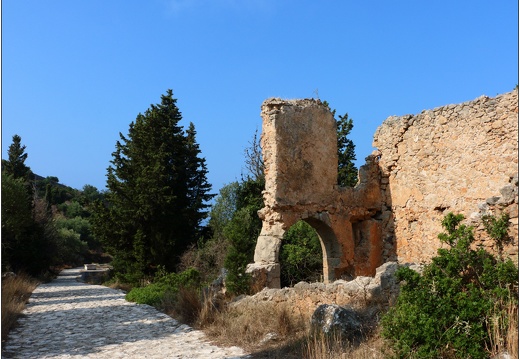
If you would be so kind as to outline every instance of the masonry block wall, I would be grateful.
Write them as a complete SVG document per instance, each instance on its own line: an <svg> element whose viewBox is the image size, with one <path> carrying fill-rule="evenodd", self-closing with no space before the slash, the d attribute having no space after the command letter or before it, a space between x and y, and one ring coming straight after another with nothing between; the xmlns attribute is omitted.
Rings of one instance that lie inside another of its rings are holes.
<svg viewBox="0 0 520 359"><path fill-rule="evenodd" d="M492 98L482 96L472 101L454 105L449 105L425 111L419 114L387 118L374 134L373 146L379 150L381 174L382 195L385 203L382 209L383 225L382 241L395 242L397 260L401 262L415 262L428 261L441 245L436 235L442 231L441 220L449 212L464 214L467 223L475 226L482 244L490 249L492 244L484 239L480 218L483 214L509 212L511 219L510 235L515 239L515 243L506 248L507 254L518 259L518 88L511 92Z"/></svg>
<svg viewBox="0 0 520 359"><path fill-rule="evenodd" d="M360 184L354 188L338 188L337 183L337 137L336 122L329 108L316 99L294 100L270 99L263 102L261 114L263 119L261 143L264 158L266 186L263 195L265 207L258 213L263 223L254 254L254 263L249 265L247 271L253 275L257 284L275 288L280 286L280 264L278 258L284 234L297 221L304 220L316 230L321 242L323 255L323 276L325 283L344 276L374 275L376 267L382 263L379 241L381 234L380 222L371 218L378 212L381 205L379 182L379 169L376 162L370 160L360 171Z"/></svg>
<svg viewBox="0 0 520 359"><path fill-rule="evenodd" d="M484 233L480 218L485 214L499 214L505 212L510 215L510 237L516 240L505 248L507 254L518 261L518 90L492 98L484 96L461 104L444 106L415 115L387 118L375 132L373 145L377 149L360 169L358 184L353 188L337 187L337 159L336 124L330 109L318 100L292 100L268 99L262 106L263 125L261 142L265 165L266 187L263 193L265 206L259 213L263 225L255 250L254 261L247 270L259 285L275 288L280 286L280 265L278 257L284 234L297 220L304 220L316 230L322 244L324 282L356 276L375 275L377 267L386 261L397 260L403 262L428 262L442 245L436 236L442 231L441 221L448 212L463 213L467 223L474 226L478 243L493 251L493 245Z"/></svg>

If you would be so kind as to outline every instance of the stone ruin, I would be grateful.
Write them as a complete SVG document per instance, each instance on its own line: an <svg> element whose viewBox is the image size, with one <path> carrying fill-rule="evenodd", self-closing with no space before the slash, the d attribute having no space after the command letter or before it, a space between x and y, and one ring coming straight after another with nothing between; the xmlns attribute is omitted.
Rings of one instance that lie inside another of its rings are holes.
<svg viewBox="0 0 520 359"><path fill-rule="evenodd" d="M254 262L247 267L258 287L280 288L280 266L278 257L284 233L299 220L304 220L316 230L320 239L323 255L323 278L325 283L362 276L375 276L377 267L389 261L408 262L425 262L433 256L441 245L436 235L442 231L440 221L447 212L463 213L468 221L475 226L482 245L491 248L491 243L486 242L479 219L485 213L509 212L511 222L510 233L513 238L518 237L518 89L491 99L485 96L462 104L440 107L414 116L390 117L377 129L373 144L377 149L359 170L358 184L353 188L343 188L337 185L337 144L336 123L332 113L321 101L312 99L294 100L268 99L262 105L261 115L263 120L261 143L264 158L266 187L263 193L265 206L258 214L264 223L255 248ZM507 253L518 261L518 242L506 248Z"/></svg>

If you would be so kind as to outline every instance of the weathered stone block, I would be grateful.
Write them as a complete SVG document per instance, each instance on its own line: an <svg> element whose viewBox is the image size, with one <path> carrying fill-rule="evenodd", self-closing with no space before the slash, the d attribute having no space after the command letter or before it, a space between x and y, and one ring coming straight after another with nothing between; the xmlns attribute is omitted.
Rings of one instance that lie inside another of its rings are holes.
<svg viewBox="0 0 520 359"><path fill-rule="evenodd" d="M352 341L358 339L362 333L361 329L362 327L360 319L354 310L333 304L322 304L314 312L311 319L311 332L315 333L323 333L329 335L335 334L340 336L342 338Z"/></svg>

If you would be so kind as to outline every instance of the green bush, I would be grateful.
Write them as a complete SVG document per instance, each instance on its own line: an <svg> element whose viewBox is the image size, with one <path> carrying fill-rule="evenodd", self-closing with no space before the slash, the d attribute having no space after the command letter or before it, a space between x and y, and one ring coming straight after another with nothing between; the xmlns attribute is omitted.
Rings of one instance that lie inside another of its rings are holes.
<svg viewBox="0 0 520 359"><path fill-rule="evenodd" d="M247 207L236 211L230 223L225 228L224 232L230 243L227 255L224 262L225 267L228 271L226 279L226 289L230 292L236 294L249 294L251 286L251 276L245 272L247 265L252 262L255 245L255 241L258 236L254 223L256 219L254 218L251 210Z"/></svg>
<svg viewBox="0 0 520 359"><path fill-rule="evenodd" d="M240 183L236 195L236 209L231 219L223 229L223 234L229 243L228 252L224 261L224 265L228 272L226 279L226 287L229 292L235 294L249 294L251 290L251 276L245 272L247 265L253 261L256 242L260 233L262 222L258 216L258 212L263 206L262 191L265 186L263 178L254 180L249 179Z"/></svg>
<svg viewBox="0 0 520 359"><path fill-rule="evenodd" d="M80 239L80 234L71 229L63 228L59 228L57 231L56 242L57 240L57 250L56 254L58 263L62 263L72 265L82 265L84 257L88 250L88 246L86 242L85 242Z"/></svg>
<svg viewBox="0 0 520 359"><path fill-rule="evenodd" d="M305 281L309 282L318 281L323 273L323 258L320 241L316 232L310 225L303 221L299 221L291 226L284 236L280 252L281 276L281 286L290 286L301 281Z"/></svg>
<svg viewBox="0 0 520 359"><path fill-rule="evenodd" d="M518 270L511 260L502 260L480 248L474 250L470 247L474 240L473 228L460 224L464 217L450 213L443 219L442 224L446 232L439 234L439 239L449 245L449 249L439 249L438 253L420 274L406 267L401 267L396 274L398 280L403 281L397 303L382 319L382 335L390 340L398 356L402 358L469 358L486 358L489 354L485 349L492 347L489 341L490 321L485 319L490 317L496 302L518 302Z"/></svg>
<svg viewBox="0 0 520 359"><path fill-rule="evenodd" d="M197 270L191 268L179 273L172 273L164 275L156 279L153 283L146 286L133 288L126 296L126 300L142 304L146 304L158 307L165 295L169 295L177 293L181 287L186 288L199 288L201 283L200 274Z"/></svg>
<svg viewBox="0 0 520 359"><path fill-rule="evenodd" d="M167 289L167 287L161 284L153 283L145 287L140 287L134 288L126 295L125 299L131 302L135 302L139 304L147 304L152 306L156 306L159 304Z"/></svg>

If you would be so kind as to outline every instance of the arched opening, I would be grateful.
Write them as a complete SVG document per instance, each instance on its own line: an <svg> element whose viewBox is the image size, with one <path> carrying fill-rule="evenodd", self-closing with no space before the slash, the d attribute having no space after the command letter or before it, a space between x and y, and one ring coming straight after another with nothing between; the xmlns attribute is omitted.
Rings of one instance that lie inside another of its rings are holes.
<svg viewBox="0 0 520 359"><path fill-rule="evenodd" d="M322 248L323 260L323 282L328 283L334 281L336 278L335 273L335 269L340 265L342 250L338 242L336 235L328 223L330 223L327 213L323 212L324 213L318 213L316 217L307 218L305 221L315 229L318 234Z"/></svg>
<svg viewBox="0 0 520 359"><path fill-rule="evenodd" d="M291 287L295 284L301 281L310 282L315 282L323 280L323 261L322 246L317 232L311 225L304 221L300 220L290 227L285 233L282 241L279 255L280 271L280 281L281 287Z"/></svg>
<svg viewBox="0 0 520 359"><path fill-rule="evenodd" d="M334 269L339 265L341 253L336 237L332 229L321 219L311 217L304 220L300 220L290 227L285 233L281 245L279 257L281 287L289 287L301 281L312 282L323 281L327 283L335 279L335 274Z"/></svg>

